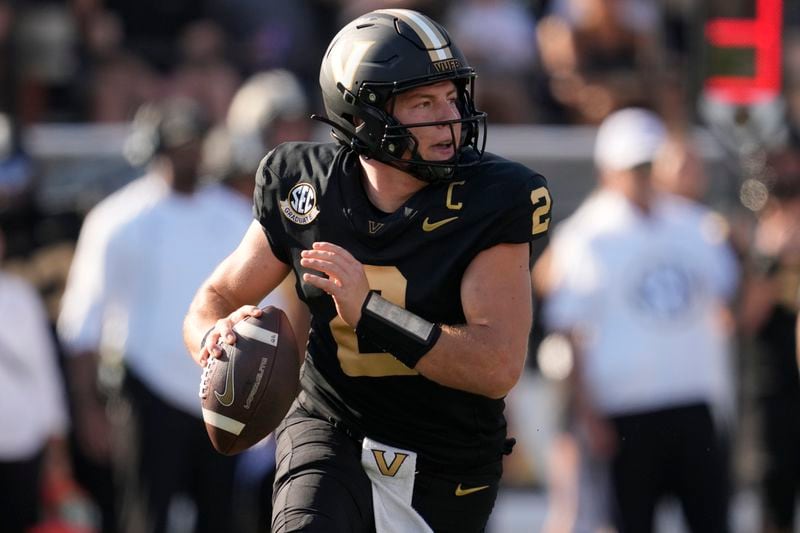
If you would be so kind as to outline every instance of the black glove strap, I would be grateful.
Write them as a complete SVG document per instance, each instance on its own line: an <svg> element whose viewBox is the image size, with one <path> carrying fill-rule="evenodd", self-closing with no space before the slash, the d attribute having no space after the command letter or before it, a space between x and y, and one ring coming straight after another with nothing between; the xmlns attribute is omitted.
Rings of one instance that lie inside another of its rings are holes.
<svg viewBox="0 0 800 533"><path fill-rule="evenodd" d="M361 317L356 328L357 337L373 344L388 352L404 364L410 368L414 368L420 359L431 349L438 339L441 333L441 326L427 321L405 309L390 302L374 291L369 293L362 307Z"/></svg>

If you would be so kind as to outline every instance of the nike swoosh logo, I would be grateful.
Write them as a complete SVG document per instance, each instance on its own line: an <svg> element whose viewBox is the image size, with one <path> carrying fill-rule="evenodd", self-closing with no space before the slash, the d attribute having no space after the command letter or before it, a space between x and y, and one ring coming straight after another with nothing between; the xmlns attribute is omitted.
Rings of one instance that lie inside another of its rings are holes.
<svg viewBox="0 0 800 533"><path fill-rule="evenodd" d="M457 220L460 217L452 217L440 220L436 222L430 222L428 217L426 217L422 224L422 228L425 232L429 232L434 230L450 222Z"/></svg>
<svg viewBox="0 0 800 533"><path fill-rule="evenodd" d="M455 495L458 497L467 495L484 490L490 487L490 485L485 485L466 489L462 488L462 484L461 486L460 482L455 491Z"/></svg>
<svg viewBox="0 0 800 533"><path fill-rule="evenodd" d="M223 395L216 391L214 391L215 396L221 405L225 407L231 406L234 401L235 394L234 387L234 372L233 368L234 358L233 350L231 350L230 358L228 362L226 372L225 387Z"/></svg>

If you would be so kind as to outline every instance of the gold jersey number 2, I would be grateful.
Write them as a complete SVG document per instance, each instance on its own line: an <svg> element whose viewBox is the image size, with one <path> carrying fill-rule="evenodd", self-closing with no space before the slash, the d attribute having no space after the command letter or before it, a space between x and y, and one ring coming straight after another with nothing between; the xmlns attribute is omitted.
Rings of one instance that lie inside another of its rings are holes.
<svg viewBox="0 0 800 533"><path fill-rule="evenodd" d="M535 235L545 232L549 228L550 220L550 216L551 198L547 187L540 187L532 191L531 196L531 201L534 207L532 217L532 234Z"/></svg>
<svg viewBox="0 0 800 533"><path fill-rule="evenodd" d="M358 345L358 341L353 328L346 324L342 318L338 315L331 320L330 325L333 336L337 344L337 355L342 369L346 375L353 377L378 377L408 375L417 375L416 371L407 367L389 353L360 353ZM395 266L384 266L364 265L370 289L380 291L382 297L405 309L407 280Z"/></svg>

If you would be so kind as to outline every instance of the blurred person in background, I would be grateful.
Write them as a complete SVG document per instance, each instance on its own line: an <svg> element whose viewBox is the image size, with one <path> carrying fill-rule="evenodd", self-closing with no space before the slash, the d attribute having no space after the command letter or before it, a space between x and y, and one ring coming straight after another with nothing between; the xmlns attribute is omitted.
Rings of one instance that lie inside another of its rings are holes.
<svg viewBox="0 0 800 533"><path fill-rule="evenodd" d="M707 231L711 228L718 227L728 234L729 243L732 249L736 248L728 222L722 213L712 210L705 204L711 178L707 171L703 158L686 134L674 133L669 135L659 150L652 168L652 177L654 189L662 193L679 197L698 208L706 211L705 226L701 227L701 231ZM714 384L713 405L715 418L719 425L719 431L727 444L733 436L736 414L736 373L731 342L736 328L736 322L731 305L719 306L720 345L722 349L712 351L707 356L716 358L717 370L712 373Z"/></svg>
<svg viewBox="0 0 800 533"><path fill-rule="evenodd" d="M53 336L43 303L35 288L22 279L0 271L0 313L5 325L0 331L0 424L4 429L0 434L0 530L10 533L26 533L57 510L44 507L44 495L48 498L46 503L55 505L75 496L82 498L80 489L73 478L67 442L68 418L66 397ZM3 222L0 217L0 267L4 254Z"/></svg>
<svg viewBox="0 0 800 533"><path fill-rule="evenodd" d="M125 41L124 26L118 14L90 1L85 3L83 9L76 8L79 19L81 63L78 83L83 95L83 116L85 120L101 123L116 123L127 122L144 104L157 98L162 90L162 79L151 65L124 46Z"/></svg>
<svg viewBox="0 0 800 533"><path fill-rule="evenodd" d="M599 175L599 189L558 230L552 242L549 275L553 287L546 304L548 326L569 336L574 353L573 386L575 416L585 432L590 454L608 461L613 521L621 533L652 531L657 504L669 493L677 496L691 532L728 532L726 463L712 411L719 350L725 350L724 333L720 331L719 311L736 287L737 273L734 258L726 243L724 226L699 205L658 193L652 183L652 164L667 135L662 122L654 113L638 108L627 108L607 116L598 130L594 155Z"/></svg>
<svg viewBox="0 0 800 533"><path fill-rule="evenodd" d="M574 352L568 340L562 332L550 328L545 315L539 319L542 332L542 340L535 354L542 369L542 373L554 383L550 385L557 395L556 403L551 414L555 423L546 448L547 458L546 484L548 497L548 503L541 533L562 533L611 531L611 510L607 464L606 458L591 454L586 429L577 415L574 395L571 390L571 374L574 367ZM552 259L552 247L548 247L532 268L532 285L543 312L547 307L547 301L554 288L554 274L551 267Z"/></svg>
<svg viewBox="0 0 800 533"><path fill-rule="evenodd" d="M170 94L178 94L191 98L201 104L208 112L210 120L214 123L220 123L224 121L233 97L242 81L237 71L228 59L227 41L222 29L216 22L208 19L202 19L191 23L184 28L179 39L179 61L168 80Z"/></svg>
<svg viewBox="0 0 800 533"><path fill-rule="evenodd" d="M800 21L793 26L787 25L783 43L784 54L783 59L784 93L786 104L786 117L794 145L800 143ZM784 4L784 8L789 7Z"/></svg>
<svg viewBox="0 0 800 533"><path fill-rule="evenodd" d="M180 42L175 38L177 34L194 21L204 18L209 2L205 0L170 0L166 2L162 0L141 0L137 2L131 2L127 0L102 0L103 7L117 16L122 25L122 33L124 37L123 46L162 75L171 72L180 61ZM84 3L93 3L89 0Z"/></svg>
<svg viewBox="0 0 800 533"><path fill-rule="evenodd" d="M20 126L9 114L0 112L0 211L3 215L6 235L5 251L8 256L26 256L33 252L36 245L35 228L38 215L31 199L36 173L34 162L28 153L22 147Z"/></svg>
<svg viewBox="0 0 800 533"><path fill-rule="evenodd" d="M658 190L681 197L694 202L703 203L710 183L710 178L705 169L702 157L692 145L690 140L676 135L670 135L661 148L653 164L653 185Z"/></svg>
<svg viewBox="0 0 800 533"><path fill-rule="evenodd" d="M476 98L477 105L483 109L498 123L529 123L535 118L531 90L533 73L537 65L536 20L524 2L517 0L470 0L465 2L452 2L447 14L448 27L452 28L453 37L460 43L464 52L473 62L484 78Z"/></svg>
<svg viewBox="0 0 800 533"><path fill-rule="evenodd" d="M103 236L106 244L97 264L83 265L84 274L93 274L94 282L85 285L90 307L84 309L79 292L66 299L60 327L66 345L72 347L73 388L76 401L76 425L90 432L94 423L96 432L80 439L89 452L101 456L111 452L117 490L119 531L144 532L166 531L171 504L177 494L184 494L197 501L197 531L225 531L231 529L230 500L235 460L214 452L206 435L196 391L200 375L192 365L183 364L186 358L180 337L180 323L195 286L209 274L214 264L235 248L238 234L250 223L250 199L220 184L197 187L202 142L208 125L206 113L195 101L176 97L148 107L139 118L135 133L154 156L149 167L154 176L137 181L138 193L126 195L133 205L127 208L116 205L124 220ZM111 431L101 431L107 423L103 406L98 401L96 354L119 356L124 372L110 413ZM220 488L212 503L208 486ZM204 215L211 210L217 213L212 219Z"/></svg>
<svg viewBox="0 0 800 533"><path fill-rule="evenodd" d="M740 325L744 334L755 341L755 370L758 377L756 405L760 423L760 445L764 461L761 483L763 529L765 533L791 532L796 528L796 500L800 486L800 425L797 421L797 414L800 410L800 379L798 373L796 320L798 316L797 294L800 289L800 147L790 146L768 154L760 179L767 194L766 201L759 212L747 263L746 274L739 310Z"/></svg>
<svg viewBox="0 0 800 533"><path fill-rule="evenodd" d="M291 70L307 90L315 85L318 74L318 63L308 59L318 57L324 52L328 39L335 33L337 18L342 5L351 3L337 0L295 0L288 2L281 0L206 0L207 16L225 29L227 42L232 52L232 57L241 71L248 74L261 71L281 68Z"/></svg>
<svg viewBox="0 0 800 533"><path fill-rule="evenodd" d="M14 42L14 52L13 60L17 65L19 98L14 113L23 124L46 121L75 119L80 95L75 82L79 68L78 45L79 34L75 20L67 2L12 2L14 11L12 38Z"/></svg>
<svg viewBox="0 0 800 533"><path fill-rule="evenodd" d="M0 110L14 113L17 109L19 73L18 72L20 65L15 59L15 46L13 30L16 17L17 19L16 5L4 0L0 5Z"/></svg>
<svg viewBox="0 0 800 533"><path fill-rule="evenodd" d="M296 75L286 69L274 69L256 73L249 77L237 91L232 100L226 119L226 126L230 133L240 144L241 160L240 165L246 168L257 167L264 155L270 150L283 142L309 140L312 130L309 114L309 104L305 89Z"/></svg>
<svg viewBox="0 0 800 533"><path fill-rule="evenodd" d="M252 202L258 158L253 158L252 146L257 146L262 157L269 141L291 139L308 134L298 123L305 102L287 77L287 83L268 84L260 99L252 102L251 113L259 112L258 127L251 130L240 129L235 133L218 129L213 143L206 138L200 170L212 173L198 178L196 137L172 149L171 161L175 168L169 193L121 227L109 241L106 274L111 276L107 286L125 286L115 304L127 314L127 339L143 339L148 333L163 328L161 342L145 347L136 342L126 344L123 351L125 375L122 391L123 402L129 406L132 424L120 421L124 489L133 492L123 496L122 520L128 530L162 531L170 500L179 493L188 495L196 505L195 531L224 531L236 528L245 531L264 531L270 514L271 484L266 483L257 494L266 500L255 501L258 515L250 522L235 513L234 499L246 493L234 490L237 458L223 457L212 449L201 420L197 390L199 374L186 356L180 338L180 322L196 288L211 272L214 266L237 246L239 236L252 220ZM261 304L282 307L297 327L308 327L306 314L291 290L291 281L269 295ZM259 467L268 469L275 460L268 454L251 462L238 472L255 477ZM199 133L199 117L193 118L188 125ZM167 130L170 118L168 107L161 126ZM164 373L164 364L173 365L173 372ZM224 499L215 494L216 490L225 491ZM261 102L267 99L277 110ZM168 447L161 440L166 437L170 439ZM160 449L159 458L151 456Z"/></svg>
<svg viewBox="0 0 800 533"><path fill-rule="evenodd" d="M656 3L613 0L569 0L562 9L553 12L541 20L537 29L537 37L543 66L548 82L548 88L554 103L562 107L565 121L577 124L597 124L614 109L640 104L646 101L659 70L662 52L657 29L658 13Z"/></svg>
<svg viewBox="0 0 800 533"><path fill-rule="evenodd" d="M107 412L110 373L104 370L110 368L108 359L103 363L101 354L113 345L115 332L109 328L108 313L109 295L102 282L105 277L105 257L109 239L115 231L138 213L155 203L169 192L167 177L159 166L153 164L144 174L102 200L90 210L83 222L70 267L57 324L59 340L67 353L66 366L70 384L70 397L74 414L74 426L76 474L100 506L103 517L103 530L116 531L115 494L111 470L111 433ZM167 137L162 139L161 146L153 146L158 110L153 102L140 107L133 121L132 133L126 144L127 157L136 165L144 163L146 159L169 148L173 141Z"/></svg>
<svg viewBox="0 0 800 533"><path fill-rule="evenodd" d="M104 319L109 322L124 372L112 413L112 449L120 503L119 518L121 532L159 532L168 530L171 511L178 495L188 496L196 511L195 531L224 531L232 529L231 498L235 458L219 455L208 442L197 396L200 374L185 362L180 337L181 316L191 300L192 288L210 273L214 264L236 247L235 235L247 226L251 217L249 200L229 187L217 184L198 186L201 149L209 123L206 110L195 101L183 98L171 98L157 104L151 130L156 156L151 164L168 185L168 192L115 229L108 242L104 259L102 287L108 298ZM212 485L220 491L212 499L208 489ZM216 212L212 219L206 216L210 210Z"/></svg>

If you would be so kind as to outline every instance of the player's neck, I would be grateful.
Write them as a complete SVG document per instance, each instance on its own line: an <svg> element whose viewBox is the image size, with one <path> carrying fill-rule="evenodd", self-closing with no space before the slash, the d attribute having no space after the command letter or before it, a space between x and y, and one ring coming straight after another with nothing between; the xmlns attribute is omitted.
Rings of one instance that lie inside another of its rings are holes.
<svg viewBox="0 0 800 533"><path fill-rule="evenodd" d="M362 171L362 183L369 199L377 209L387 213L393 213L418 191L426 186L426 183L399 169L372 159L361 158Z"/></svg>

